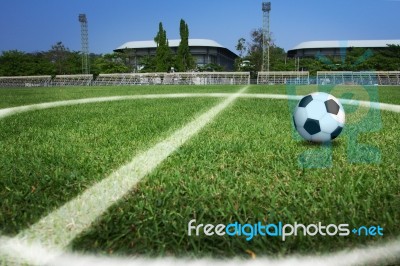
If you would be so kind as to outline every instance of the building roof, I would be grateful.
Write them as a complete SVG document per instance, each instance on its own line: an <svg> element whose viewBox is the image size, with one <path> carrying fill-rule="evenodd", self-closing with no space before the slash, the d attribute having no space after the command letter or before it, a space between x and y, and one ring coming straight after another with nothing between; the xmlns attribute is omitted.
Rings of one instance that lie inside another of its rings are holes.
<svg viewBox="0 0 400 266"><path fill-rule="evenodd" d="M128 49L126 48L131 49L152 48L156 48L157 46L154 40L149 40L151 41L133 41L125 43L117 48L115 50ZM212 47L225 48L214 40L204 39L189 39L189 46L194 47L194 46L203 47ZM169 40L169 46L172 47L178 47L181 40L177 39L178 40Z"/></svg>
<svg viewBox="0 0 400 266"><path fill-rule="evenodd" d="M387 47L388 44L400 45L400 40L347 40L339 41L341 40L337 40L335 41L313 41L303 42L299 44L291 50L310 49L336 48L361 47L359 48L376 48Z"/></svg>

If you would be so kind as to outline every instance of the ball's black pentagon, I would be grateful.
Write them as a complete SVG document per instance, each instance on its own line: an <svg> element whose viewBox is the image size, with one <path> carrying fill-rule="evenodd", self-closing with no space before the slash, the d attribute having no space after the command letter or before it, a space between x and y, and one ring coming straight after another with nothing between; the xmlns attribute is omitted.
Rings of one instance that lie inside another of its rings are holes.
<svg viewBox="0 0 400 266"><path fill-rule="evenodd" d="M339 136L343 129L343 127L338 126L331 134L331 138L332 140Z"/></svg>
<svg viewBox="0 0 400 266"><path fill-rule="evenodd" d="M332 114L337 115L339 111L340 108L338 104L332 99L325 101L325 104L327 112Z"/></svg>
<svg viewBox="0 0 400 266"><path fill-rule="evenodd" d="M307 119L304 125L304 129L311 135L313 135L319 133L321 130L320 125L318 120L310 119L311 118Z"/></svg>
<svg viewBox="0 0 400 266"><path fill-rule="evenodd" d="M299 107L306 107L313 99L311 95L307 95L309 96L305 96L304 99L303 97L299 103Z"/></svg>

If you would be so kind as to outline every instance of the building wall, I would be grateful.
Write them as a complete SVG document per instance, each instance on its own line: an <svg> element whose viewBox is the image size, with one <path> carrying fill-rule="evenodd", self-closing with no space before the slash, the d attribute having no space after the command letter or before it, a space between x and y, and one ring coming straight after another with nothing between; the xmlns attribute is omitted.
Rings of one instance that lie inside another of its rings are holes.
<svg viewBox="0 0 400 266"><path fill-rule="evenodd" d="M290 50L288 52L288 57L294 58L301 57L299 58L308 57L314 57L319 54L326 56L329 56L340 57L344 54L346 49L338 48L312 48L308 49Z"/></svg>

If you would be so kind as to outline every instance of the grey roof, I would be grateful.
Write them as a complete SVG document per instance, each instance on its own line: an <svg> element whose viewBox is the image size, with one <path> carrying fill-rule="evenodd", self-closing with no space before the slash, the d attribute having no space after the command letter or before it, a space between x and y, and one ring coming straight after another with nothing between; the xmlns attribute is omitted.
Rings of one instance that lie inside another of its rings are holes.
<svg viewBox="0 0 400 266"><path fill-rule="evenodd" d="M125 43L117 48L115 49L117 50L129 48L127 49L155 48L157 47L157 46L153 39L149 41L133 41ZM204 39L189 39L189 46L212 47L225 48L214 40ZM172 47L178 47L180 42L180 39L176 40L169 40L169 46Z"/></svg>
<svg viewBox="0 0 400 266"><path fill-rule="evenodd" d="M388 44L400 45L400 40L347 40L339 41L341 40L338 40L334 41L313 41L303 42L299 44L291 50L307 49L326 48L346 48L351 47L370 48L374 48L387 47Z"/></svg>

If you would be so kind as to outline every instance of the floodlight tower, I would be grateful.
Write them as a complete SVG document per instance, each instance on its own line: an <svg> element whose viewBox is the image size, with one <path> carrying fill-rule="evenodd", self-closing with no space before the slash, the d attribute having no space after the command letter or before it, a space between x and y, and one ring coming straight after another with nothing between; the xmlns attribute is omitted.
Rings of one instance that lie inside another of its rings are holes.
<svg viewBox="0 0 400 266"><path fill-rule="evenodd" d="M262 4L263 18L263 26L262 30L263 38L263 50L262 71L269 71L270 65L270 20L271 2L263 2Z"/></svg>
<svg viewBox="0 0 400 266"><path fill-rule="evenodd" d="M79 14L79 21L81 25L81 37L82 57L82 73L85 74L89 74L90 72L89 53L88 31L88 22L86 16L86 14Z"/></svg>

